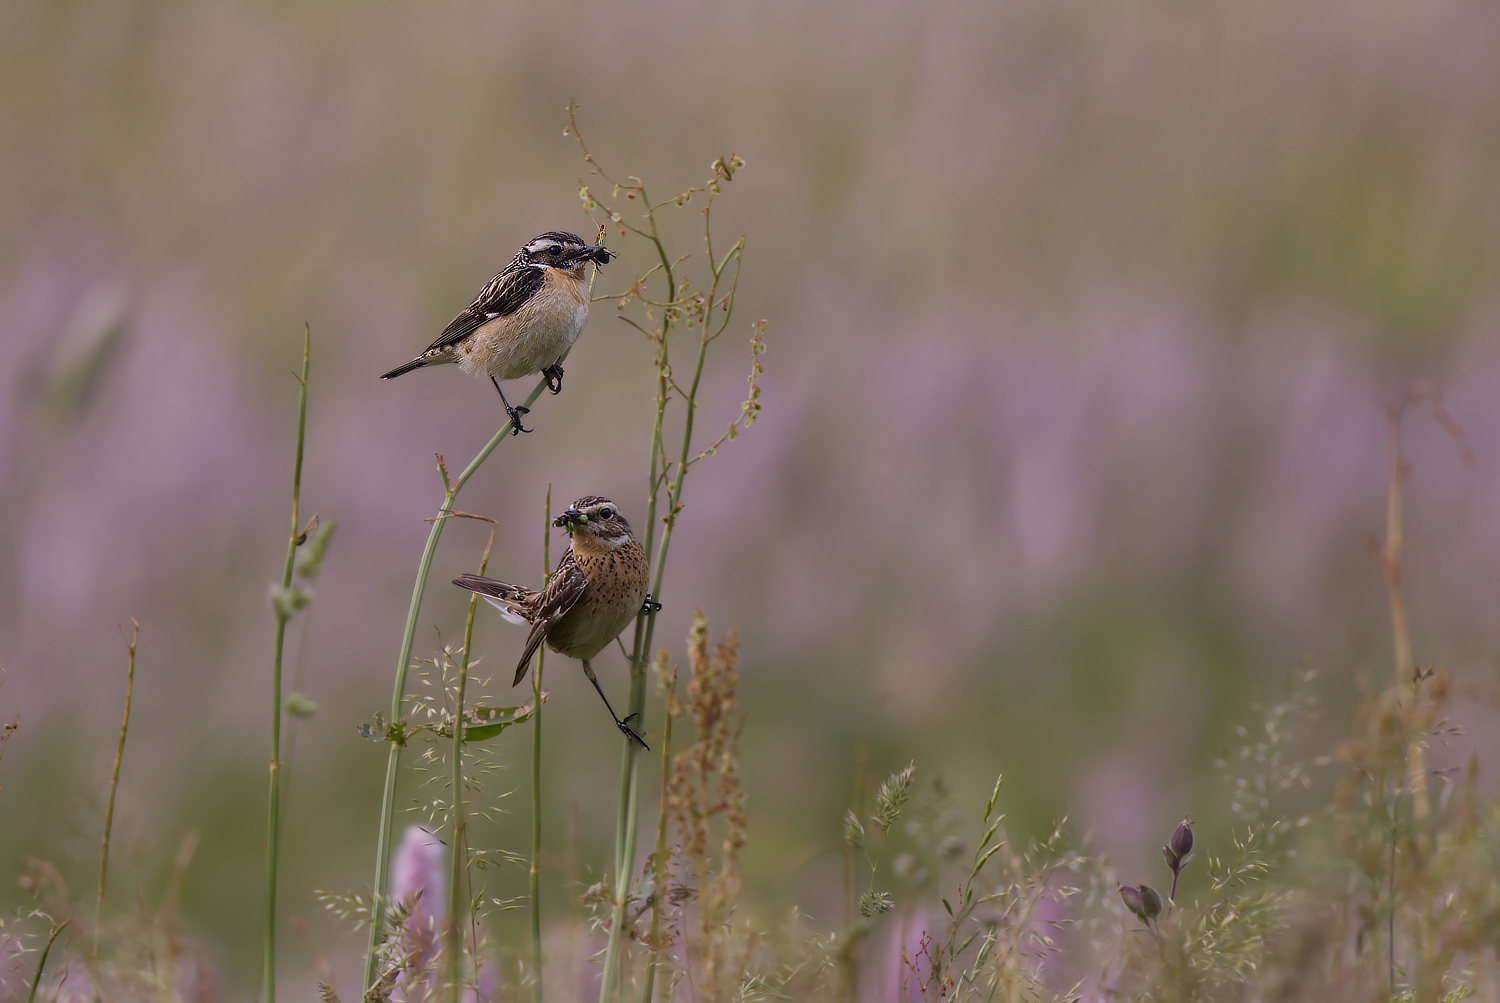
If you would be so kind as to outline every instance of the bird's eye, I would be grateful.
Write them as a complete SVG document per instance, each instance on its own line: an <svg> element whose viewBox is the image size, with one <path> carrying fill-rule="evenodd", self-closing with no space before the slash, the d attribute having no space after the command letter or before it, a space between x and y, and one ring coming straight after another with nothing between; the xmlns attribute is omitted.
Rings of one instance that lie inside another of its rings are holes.
<svg viewBox="0 0 1500 1003"><path fill-rule="evenodd" d="M560 245L553 245L548 248L548 253L554 256L561 256L563 249Z"/></svg>
<svg viewBox="0 0 1500 1003"><path fill-rule="evenodd" d="M599 510L598 517L603 520L609 520L613 515L613 510L607 507Z"/></svg>

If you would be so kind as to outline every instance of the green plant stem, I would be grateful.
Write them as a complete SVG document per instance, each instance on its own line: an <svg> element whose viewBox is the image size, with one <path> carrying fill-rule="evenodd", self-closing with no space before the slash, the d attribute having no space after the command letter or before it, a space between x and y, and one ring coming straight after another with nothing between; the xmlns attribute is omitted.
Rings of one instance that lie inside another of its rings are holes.
<svg viewBox="0 0 1500 1003"><path fill-rule="evenodd" d="M664 716L664 730L662 742L662 762L660 776L659 809L653 864L653 888L650 933L647 941L648 957L642 1001L648 1003L652 1000L656 973L660 955L659 931L661 910L660 905L667 878L667 851L666 846L668 815L668 790L671 777L673 716L669 713ZM675 676L671 693L675 694Z"/></svg>
<svg viewBox="0 0 1500 1003"><path fill-rule="evenodd" d="M71 921L70 919L64 919L62 923L52 926L47 940L39 956L35 974L28 992L27 1003L33 1003L42 977L47 959L54 942Z"/></svg>
<svg viewBox="0 0 1500 1003"><path fill-rule="evenodd" d="M616 886L599 1003L607 1003L618 964L619 946L637 843L638 795L637 770L638 746L626 737L622 767L620 807L617 824ZM712 337L704 326L693 379L685 398L686 413L679 460L667 491L668 509L653 565L652 597L660 597L668 550L690 457L697 393L708 347ZM662 442L662 421L669 382L665 330L661 337L658 359L658 405L653 441L645 549L649 554L656 523L658 475L656 465ZM645 653L650 651L656 618L654 606L638 618L632 656L629 713L639 715L644 726ZM669 272L669 300L675 295Z"/></svg>
<svg viewBox="0 0 1500 1003"><path fill-rule="evenodd" d="M539 896L541 838L542 829L541 742L541 694L545 647L538 648L536 667L533 676L532 783L532 840L529 883L532 951L535 978L533 996L535 1003L543 1003L543 961L541 937L541 906ZM550 503L551 486L549 483L544 504L543 566L543 589L551 576L550 547L551 514Z"/></svg>
<svg viewBox="0 0 1500 1003"><path fill-rule="evenodd" d="M450 843L450 874L448 915L446 929L449 976L449 998L452 1003L459 1003L462 985L462 947L461 934L464 913L462 893L467 873L466 818L464 807L464 778L462 762L464 725L464 706L473 630L478 593L471 593L467 614L453 720L453 738L451 756L452 825ZM478 574L484 575L494 540L493 529L478 568Z"/></svg>
<svg viewBox="0 0 1500 1003"><path fill-rule="evenodd" d="M720 262L714 260L707 208L703 210L708 260L713 277L705 299L713 308L726 267L734 260L735 271L719 325L711 335L707 317L701 318L699 349L691 385L684 394L672 379L668 356L668 340L672 326L671 315L665 307L659 329L652 337L656 344L657 392L648 481L649 492L644 551L651 554L657 519L658 490L666 483L668 507L653 566L652 596L659 600L670 540L680 506L685 475L691 463L691 446L698 392L708 345L726 329L732 312L743 240L737 241ZM615 892L599 1000L607 1003L616 979L625 909L636 850L639 800L637 778L638 746L625 738L621 775L621 791L617 818ZM637 617L630 665L631 681L628 713L636 715L644 728L645 658L651 647L656 617L654 606ZM685 410L682 444L675 471L669 481L663 446L663 419L669 391L675 389L684 396ZM654 244L667 288L666 305L675 302L678 288L671 261L657 232L652 206L642 188L637 188L647 206L650 232L632 228Z"/></svg>
<svg viewBox="0 0 1500 1003"><path fill-rule="evenodd" d="M445 523L459 491L499 444L510 434L512 423L508 419L475 457L458 478L448 485L444 500L433 523L420 560L402 640L394 681L390 719L393 728L400 722L406 679L422 600L433 557ZM391 845L391 835L399 761L404 742L394 739L390 742L377 840L377 853L371 910L371 925L367 951L364 983L367 989L372 988L377 981L377 951L384 939L384 931ZM543 377L521 406L531 407L546 387L547 382Z"/></svg>
<svg viewBox="0 0 1500 1003"><path fill-rule="evenodd" d="M127 683L123 719L113 767L102 833L98 884L93 932L93 944L94 954L97 959L102 915L102 904L105 892L107 865L113 816L121 764L128 730L133 690L133 679L140 626L133 621L135 627L132 639L127 645L128 653Z"/></svg>
<svg viewBox="0 0 1500 1003"><path fill-rule="evenodd" d="M262 980L266 1003L275 1003L275 925L279 840L280 794L280 740L282 708L281 688L284 641L289 610L279 604L274 606L277 618L271 686L272 696L271 747L268 810L267 881L263 925L263 957ZM281 588L284 595L290 589L300 528L300 482L304 453L308 377L310 356L310 327L304 327L304 349L300 384L297 441L292 492L291 526Z"/></svg>

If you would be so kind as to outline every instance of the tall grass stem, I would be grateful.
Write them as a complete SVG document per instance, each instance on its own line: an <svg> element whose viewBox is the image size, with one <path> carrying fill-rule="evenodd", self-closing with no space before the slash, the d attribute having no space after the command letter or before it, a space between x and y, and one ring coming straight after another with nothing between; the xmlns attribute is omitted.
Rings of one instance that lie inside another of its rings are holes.
<svg viewBox="0 0 1500 1003"><path fill-rule="evenodd" d="M280 743L282 708L282 665L286 625L291 614L290 603L273 603L277 619L271 683L271 752L269 770L267 877L263 922L263 963L261 976L266 1003L274 1003L276 990L275 975L275 927L277 880L279 853L280 783ZM300 536L300 484L304 454L308 376L310 357L310 326L305 326L303 359L300 377L297 439L292 489L291 526L281 588L283 597L289 593Z"/></svg>
<svg viewBox="0 0 1500 1003"><path fill-rule="evenodd" d="M61 924L56 924L51 927L48 937L39 955L37 966L27 997L27 1003L34 1003L38 988L43 975L46 962L54 942L71 921L70 919L64 919Z"/></svg>
<svg viewBox="0 0 1500 1003"><path fill-rule="evenodd" d="M545 644L538 648L536 666L533 676L532 783L532 839L529 882L530 906L530 928L535 979L533 993L534 1003L543 1003L543 961L541 935L541 905L539 895L542 816L541 754L542 750L541 717L542 704L541 697ZM550 486L549 482L544 502L543 547L543 586L544 590L551 574L550 549L551 529Z"/></svg>
<svg viewBox="0 0 1500 1003"><path fill-rule="evenodd" d="M648 956L642 1002L649 1003L652 999L661 950L659 937L662 896L667 884L667 854L668 800L671 777L673 718L669 710L664 714L656 843L653 858L653 888L650 929L647 941ZM672 688L666 697L670 701L675 694L675 672L672 677Z"/></svg>
<svg viewBox="0 0 1500 1003"><path fill-rule="evenodd" d="M127 682L122 725L113 766L101 841L99 873L93 932L94 957L98 956L99 939L113 815L121 765L128 730L133 690L133 681L140 624L133 619L133 638L127 643L128 655Z"/></svg>
<svg viewBox="0 0 1500 1003"><path fill-rule="evenodd" d="M685 476L693 460L691 450L698 393L708 346L727 325L732 306L733 282L723 321L712 334L708 324L702 324L693 379L683 395L685 411L680 453L670 479L665 464L658 470L658 457L664 457L663 420L669 390L675 387L667 357L667 340L671 329L665 318L657 340L657 410L654 423L649 474L649 492L644 549L650 554L657 523L658 491L665 483L668 507L652 567L651 595L659 599L676 515L680 509ZM620 803L617 818L615 892L599 1003L607 1003L617 969L626 902L631 883L638 834L637 827L639 805L637 767L639 746L625 737L622 763ZM651 605L638 616L632 650L629 710L644 726L645 658L651 649L657 610ZM731 259L736 261L736 278L742 241L736 243L721 262L713 263L711 244L709 251L714 277L707 294L709 303L715 302L720 278ZM676 282L662 241L653 235L668 286L668 303L676 298Z"/></svg>
<svg viewBox="0 0 1500 1003"><path fill-rule="evenodd" d="M462 904L465 900L463 892L467 875L466 826L463 764L464 706L478 593L471 593L466 619L453 716L453 732L450 785L452 793L450 851L450 875L448 913L446 928L448 963L449 1000L458 1003L462 988L462 934L463 920L468 911ZM492 521L490 536L478 567L478 574L485 574L494 542L495 531Z"/></svg>
<svg viewBox="0 0 1500 1003"><path fill-rule="evenodd" d="M437 545L458 493L493 451L511 432L512 422L507 420L458 477L449 484L420 559L406 621L394 679L390 719L393 728L400 722L406 681L422 599ZM404 742L393 737L389 749L377 838L377 851L364 982L367 990L374 987L377 980L377 951L384 939L392 828L399 763ZM535 403L548 384L544 376L522 404L528 408Z"/></svg>

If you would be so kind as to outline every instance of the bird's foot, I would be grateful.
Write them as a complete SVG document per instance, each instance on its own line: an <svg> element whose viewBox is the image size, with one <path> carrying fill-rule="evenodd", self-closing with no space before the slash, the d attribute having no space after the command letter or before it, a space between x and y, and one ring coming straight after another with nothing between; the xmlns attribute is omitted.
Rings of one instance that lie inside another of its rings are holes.
<svg viewBox="0 0 1500 1003"><path fill-rule="evenodd" d="M647 615L658 612L663 608L661 604L653 599L650 593L647 593L645 600L641 609L639 615Z"/></svg>
<svg viewBox="0 0 1500 1003"><path fill-rule="evenodd" d="M529 433L534 430L522 426L521 416L528 413L531 410L523 405L512 408L507 405L506 410L512 425L511 434L516 435L523 432Z"/></svg>
<svg viewBox="0 0 1500 1003"><path fill-rule="evenodd" d="M546 380L548 390L554 395L560 394L562 384L563 370L560 365L554 364L541 371Z"/></svg>
<svg viewBox="0 0 1500 1003"><path fill-rule="evenodd" d="M646 751L650 751L649 747L635 730L631 728L628 722L633 719L639 717L637 713L632 713L622 720L617 718L615 722L620 731L628 738L633 740L638 743Z"/></svg>

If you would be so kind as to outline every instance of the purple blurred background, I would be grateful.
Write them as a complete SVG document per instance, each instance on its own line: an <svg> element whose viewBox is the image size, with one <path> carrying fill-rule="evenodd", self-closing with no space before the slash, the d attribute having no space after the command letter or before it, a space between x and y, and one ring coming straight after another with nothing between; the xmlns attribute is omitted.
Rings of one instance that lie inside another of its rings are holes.
<svg viewBox="0 0 1500 1003"><path fill-rule="evenodd" d="M386 704L415 562L442 491L432 454L461 467L504 419L491 388L451 368L377 380L422 347L527 238L549 228L591 232L576 195L583 164L563 128L571 99L597 158L662 195L705 178L716 155L747 159L716 209L722 233L748 239L737 320L707 373L701 426L714 435L739 409L751 320L769 318L762 421L690 476L657 637L678 650L695 606L742 637L747 900L770 914L795 902L830 925L841 921L840 821L861 745L875 773L915 760L975 806L1003 771L1012 825L1023 835L1064 814L1125 866L1146 866L1184 812L1223 837L1231 823L1213 766L1253 698L1303 663L1319 668L1327 749L1342 731L1357 672L1391 673L1384 585L1361 534L1384 529L1387 405L1417 378L1434 382L1474 448L1471 467L1424 410L1408 420L1407 586L1417 657L1479 686L1494 683L1500 555L1500 8L1476 1L1103 7L1077 2L886 4L275 4L19 3L0 9L0 718L22 717L0 769L0 872L35 854L86 867L120 708L124 652L115 624L142 623L135 712L120 794L134 882L153 888L183 831L204 835L183 896L184 929L215 954L227 993L254 982L272 615L265 598L284 553L301 329L314 332L304 509L339 519L297 662L319 714L296 730L284 898L346 972L359 943L322 918L310 890L366 883L384 756L352 729ZM565 391L535 407L535 434L506 442L464 492L460 507L501 520L493 573L539 579L542 499L604 493L641 521L651 405L650 351L602 302L568 364ZM619 745L580 672L553 660L547 758L549 842L577 810L576 878L608 863ZM476 563L486 530L459 522L443 537L416 652L461 632L465 597L444 583ZM618 237L600 291L622 290L651 260ZM523 635L482 613L475 644L503 667ZM1492 770L1491 713L1471 702L1455 709ZM491 838L520 851L528 805L519 793ZM314 950L287 934L288 986L308 986ZM527 758L519 738L496 790L521 789ZM624 694L623 660L603 655L605 687ZM525 888L518 868L495 879L497 895ZM548 890L566 916L562 863ZM676 239L696 252L689 208ZM0 906L24 901L5 878Z"/></svg>

